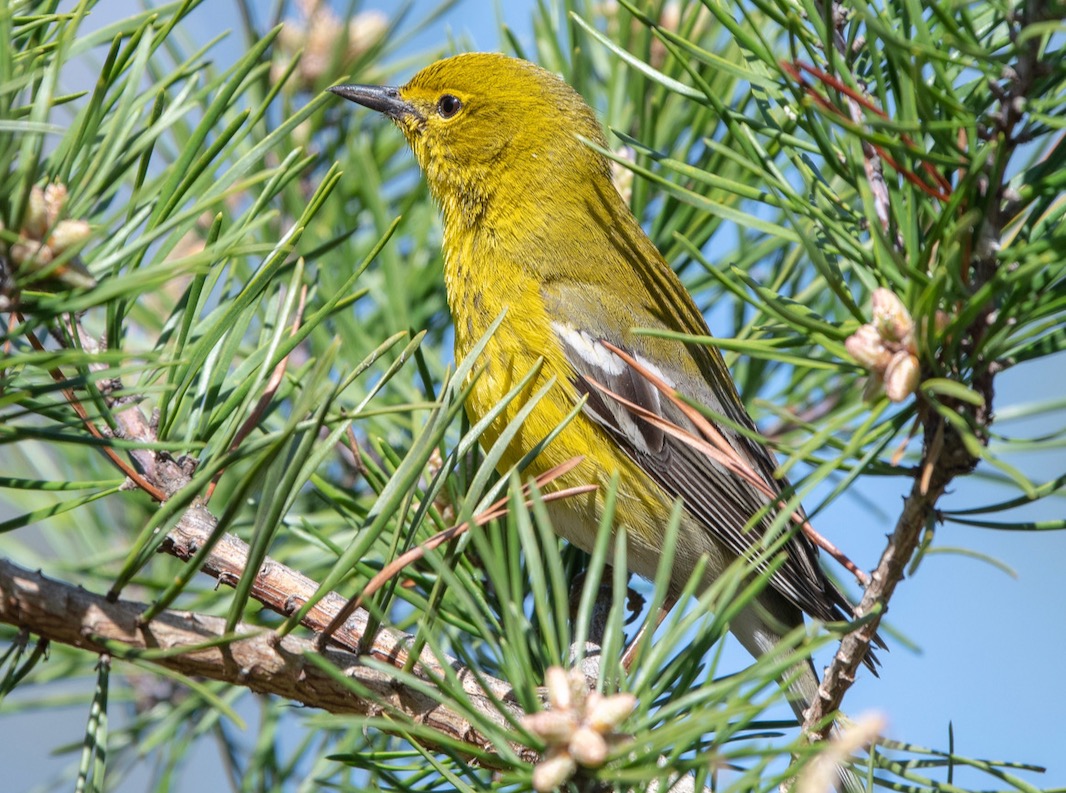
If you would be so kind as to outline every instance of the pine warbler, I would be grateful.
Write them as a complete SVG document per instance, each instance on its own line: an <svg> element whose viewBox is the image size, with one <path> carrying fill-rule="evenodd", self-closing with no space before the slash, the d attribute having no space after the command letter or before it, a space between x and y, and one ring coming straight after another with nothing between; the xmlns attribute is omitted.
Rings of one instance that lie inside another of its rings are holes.
<svg viewBox="0 0 1066 793"><path fill-rule="evenodd" d="M335 94L387 115L403 132L442 211L446 293L455 324L455 356L463 358L505 308L507 313L483 352L483 367L466 404L472 422L481 418L540 361L539 378L526 389L525 400L549 377L557 384L533 409L499 465L505 470L531 451L585 398L583 410L534 460L528 470L534 476L579 455L585 461L553 484L563 487L594 482L598 492L549 504L554 529L586 552L593 547L606 489L616 471L620 478L615 518L626 525L631 571L649 579L655 575L672 506L679 497L685 505L672 576L673 590L680 591L704 556L708 585L738 556L753 556L770 517L745 532L745 525L769 500L759 489L649 421L641 409L697 434L690 419L646 379L649 372L676 390L745 427L753 428L717 348L635 334L634 328L652 328L707 337L708 327L692 298L645 233L613 185L608 160L579 138L608 145L595 115L578 93L556 76L527 61L478 52L452 57L428 66L401 88L349 85L330 88ZM817 548L800 533L786 543L783 560L756 601L731 621L730 629L753 656L766 652L807 615L827 622L853 617L853 607L819 568ZM781 490L771 453L723 424L716 429L776 494ZM804 664L788 693L798 716L816 694L818 682L811 664ZM524 404L521 397L512 401L482 438L491 445ZM638 369L606 346L605 342L627 353ZM626 400L605 395L601 386Z"/></svg>

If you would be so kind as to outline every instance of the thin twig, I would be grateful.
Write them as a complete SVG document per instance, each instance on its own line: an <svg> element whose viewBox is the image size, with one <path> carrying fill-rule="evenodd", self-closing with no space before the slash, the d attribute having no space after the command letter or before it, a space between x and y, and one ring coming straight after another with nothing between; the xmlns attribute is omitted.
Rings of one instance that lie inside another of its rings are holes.
<svg viewBox="0 0 1066 793"><path fill-rule="evenodd" d="M445 542L459 537L470 528L469 522L464 522L440 533L395 558L370 580L361 593L346 604L315 640L319 647L325 646L332 637L333 632L343 624L351 614L398 572ZM539 475L533 483L539 489L567 473L582 462L584 458L579 456L570 459ZM504 496L474 518L474 525L481 526L507 514L509 496ZM568 498L597 490L596 485L583 485L543 494L540 498L546 502ZM525 504L532 507L531 491L532 485L527 482L522 488Z"/></svg>
<svg viewBox="0 0 1066 793"><path fill-rule="evenodd" d="M111 439L97 428L71 388L63 386L59 390L81 420L89 433L95 438L105 442L99 448L126 477L160 503L168 499L167 493L150 482L145 478L113 449L108 443ZM43 353L48 351L32 331L27 331L26 336L35 349ZM65 383L67 379L63 372L56 367L48 368L49 375L58 383ZM25 322L24 316L16 313L19 322Z"/></svg>

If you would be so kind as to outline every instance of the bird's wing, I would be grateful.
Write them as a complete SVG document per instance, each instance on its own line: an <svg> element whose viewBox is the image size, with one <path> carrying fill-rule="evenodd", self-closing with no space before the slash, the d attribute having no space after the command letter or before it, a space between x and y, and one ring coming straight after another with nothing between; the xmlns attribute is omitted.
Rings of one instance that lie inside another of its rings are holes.
<svg viewBox="0 0 1066 793"><path fill-rule="evenodd" d="M571 380L580 396L586 397L585 414L600 427L666 492L682 499L688 511L725 547L739 557L752 558L760 549L760 542L774 512L756 526L745 529L754 514L766 506L769 497L726 465L677 437L667 425L699 437L699 431L683 410L656 387L648 375L658 379L677 391L748 428L752 425L737 396L728 372L716 350L628 334L623 338L587 324L598 312L581 311L573 297L560 296L561 302L552 301L553 329L571 368ZM820 569L815 546L799 532L785 546L785 561L770 577L770 585L809 615L828 622L852 616L852 606ZM721 424L715 427L731 448L736 458L767 485L776 500L782 484L772 476L775 464L768 450ZM611 345L628 355L636 367L611 349ZM649 314L645 327L659 325ZM641 326L639 310L632 325Z"/></svg>

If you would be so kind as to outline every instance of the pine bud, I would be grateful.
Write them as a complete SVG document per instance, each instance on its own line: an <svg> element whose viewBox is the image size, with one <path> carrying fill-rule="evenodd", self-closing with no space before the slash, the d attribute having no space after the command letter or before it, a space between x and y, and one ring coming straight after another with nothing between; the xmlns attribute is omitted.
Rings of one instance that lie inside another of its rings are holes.
<svg viewBox="0 0 1066 793"><path fill-rule="evenodd" d="M900 299L890 290L879 287L872 293L872 307L873 323L884 340L888 341L903 342L913 331L913 320Z"/></svg>
<svg viewBox="0 0 1066 793"><path fill-rule="evenodd" d="M368 51L380 41L388 30L388 18L383 12L375 10L368 10L358 13L348 24L348 58L353 61Z"/></svg>
<svg viewBox="0 0 1066 793"><path fill-rule="evenodd" d="M91 228L89 222L82 220L65 219L56 224L48 242L54 253L58 254L87 240L91 235Z"/></svg>
<svg viewBox="0 0 1066 793"><path fill-rule="evenodd" d="M32 186L30 193L29 200L23 223L22 231L25 236L38 240L42 239L49 225L47 208L44 193L38 186Z"/></svg>
<svg viewBox="0 0 1066 793"><path fill-rule="evenodd" d="M575 731L569 743L569 752L577 763L588 768L597 768L603 765L606 760L608 752L608 745L602 734L589 726L582 726Z"/></svg>
<svg viewBox="0 0 1066 793"><path fill-rule="evenodd" d="M867 370L875 372L882 371L889 362L891 354L885 347L881 336L875 327L869 323L859 327L857 331L847 338L845 342L845 348L850 355Z"/></svg>
<svg viewBox="0 0 1066 793"><path fill-rule="evenodd" d="M568 709L572 706L573 699L571 691L571 682L568 674L562 667L552 666L547 669L545 675L545 683L549 701L553 708L561 710Z"/></svg>
<svg viewBox="0 0 1066 793"><path fill-rule="evenodd" d="M914 392L920 383L920 367L917 358L908 352L900 351L893 356L885 372L884 379L885 393L891 401L901 402Z"/></svg>
<svg viewBox="0 0 1066 793"><path fill-rule="evenodd" d="M626 692L604 697L600 696L593 701L591 694L587 704L586 713L587 724L595 730L603 734L612 732L626 719L636 706L636 696Z"/></svg>
<svg viewBox="0 0 1066 793"><path fill-rule="evenodd" d="M576 763L572 756L564 749L549 751L543 760L534 767L532 775L532 788L539 793L547 793L563 785L573 774L576 770Z"/></svg>
<svg viewBox="0 0 1066 793"><path fill-rule="evenodd" d="M526 715L522 719L522 725L528 730L550 746L565 744L569 742L575 731L576 727L572 714L567 710L549 710Z"/></svg>
<svg viewBox="0 0 1066 793"><path fill-rule="evenodd" d="M66 186L60 183L50 183L44 188L43 195L48 228L55 226L62 212L68 196L68 192Z"/></svg>
<svg viewBox="0 0 1066 793"><path fill-rule="evenodd" d="M25 240L12 245L10 249L10 256L15 265L35 269L39 269L45 267L53 261L53 254L51 248L35 240Z"/></svg>

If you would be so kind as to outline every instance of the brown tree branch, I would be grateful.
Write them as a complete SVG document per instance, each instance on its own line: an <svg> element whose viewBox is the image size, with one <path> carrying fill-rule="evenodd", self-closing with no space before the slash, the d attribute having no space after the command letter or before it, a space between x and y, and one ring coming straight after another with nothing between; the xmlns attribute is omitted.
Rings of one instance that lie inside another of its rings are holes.
<svg viewBox="0 0 1066 793"><path fill-rule="evenodd" d="M854 682L856 672L874 636L896 587L904 576L905 569L920 541L923 529L934 512L936 503L953 476L935 460L930 460L935 477L924 490L921 479L915 479L892 534L877 566L872 573L871 580L857 609L859 615L873 615L871 619L856 630L844 636L831 664L825 673L818 690L818 696L805 714L805 727L811 734L825 739L832 728L832 723L826 717L840 709L845 694ZM824 726L820 731L812 726L824 722Z"/></svg>
<svg viewBox="0 0 1066 793"><path fill-rule="evenodd" d="M463 715L439 703L435 699L385 673L362 665L358 656L345 650L328 648L317 654L310 640L289 636L280 639L271 631L241 623L227 636L224 618L168 609L146 624L140 620L146 604L122 600L115 601L28 570L0 558L0 621L22 627L48 640L102 654L135 656L142 651L151 663L187 675L216 680L289 699L333 713L366 715L399 714L494 756L498 751ZM318 654L371 695L360 697L307 658ZM483 691L467 689L479 710L499 725L506 724L506 718ZM522 756L533 761L537 754L521 745L513 747ZM413 673L432 683L424 666Z"/></svg>
<svg viewBox="0 0 1066 793"><path fill-rule="evenodd" d="M256 574L250 590L250 597L277 613L288 617L314 596L319 587L316 581L268 557ZM197 503L183 514L164 542L163 550L186 562L209 540L217 520L202 504ZM245 572L248 555L248 545L233 535L224 533L204 562L201 571L228 586L235 586ZM414 639L409 635L386 628L380 628L364 651L370 656L401 669L409 664L408 646ZM455 671L468 694L479 698L487 692L504 702L513 702L513 688L503 681L481 674L484 686L464 667L453 659L447 658L442 660ZM310 609L300 624L316 632L322 632L347 605L347 599L334 592L329 592ZM358 652L370 621L368 612L360 607L331 635L331 641L352 652ZM443 675L442 661L428 649L423 649L413 670L426 679Z"/></svg>

